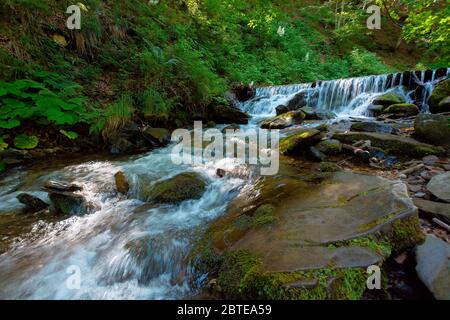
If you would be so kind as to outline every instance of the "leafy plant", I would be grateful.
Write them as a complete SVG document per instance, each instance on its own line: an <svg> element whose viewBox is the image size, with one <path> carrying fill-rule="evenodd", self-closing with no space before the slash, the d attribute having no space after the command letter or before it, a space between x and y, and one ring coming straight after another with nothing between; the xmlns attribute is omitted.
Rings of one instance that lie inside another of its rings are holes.
<svg viewBox="0 0 450 320"><path fill-rule="evenodd" d="M60 133L62 134L68 138L72 140L73 140L77 139L79 135L77 135L79 134L73 131L69 131L63 130L61 128Z"/></svg>
<svg viewBox="0 0 450 320"><path fill-rule="evenodd" d="M15 136L14 143L15 147L19 148L20 149L33 149L38 146L39 140L36 136L31 136L23 134L22 134Z"/></svg>

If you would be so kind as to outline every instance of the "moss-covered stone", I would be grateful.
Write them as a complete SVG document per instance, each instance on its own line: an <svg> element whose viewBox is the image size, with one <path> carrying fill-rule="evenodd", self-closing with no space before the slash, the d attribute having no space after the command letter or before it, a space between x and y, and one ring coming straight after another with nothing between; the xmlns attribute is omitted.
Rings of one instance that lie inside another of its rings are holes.
<svg viewBox="0 0 450 320"><path fill-rule="evenodd" d="M444 116L440 115L426 114L421 114L414 120L414 127L415 131L414 135L419 139L435 144L440 145L450 145L450 132L449 117Z"/></svg>
<svg viewBox="0 0 450 320"><path fill-rule="evenodd" d="M323 172L335 172L342 171L342 168L335 163L331 162L321 162L320 165L320 171Z"/></svg>
<svg viewBox="0 0 450 320"><path fill-rule="evenodd" d="M340 141L333 139L328 139L322 141L315 145L316 148L321 152L328 155L337 154L341 153L342 149L342 144Z"/></svg>
<svg viewBox="0 0 450 320"><path fill-rule="evenodd" d="M267 204L262 204L255 212L253 218L253 226L257 226L269 224L275 221L276 219L273 214L274 212L275 207L273 205Z"/></svg>
<svg viewBox="0 0 450 320"><path fill-rule="evenodd" d="M372 145L372 146L383 149L390 154L405 155L417 158L426 156L427 155L440 155L446 152L442 147L438 147L431 145L419 142L413 139L405 137L390 134L362 132L349 132L347 133L339 133L334 135L333 138L345 143L352 144L358 141L365 140L370 140Z"/></svg>
<svg viewBox="0 0 450 320"><path fill-rule="evenodd" d="M417 115L420 111L418 107L416 105L412 104L403 103L401 104L394 104L384 109L382 113L386 114L390 113L398 115L409 116Z"/></svg>
<svg viewBox="0 0 450 320"><path fill-rule="evenodd" d="M399 219L393 222L392 226L391 243L393 248L396 252L400 252L406 249L410 249L421 243L425 242L425 236L420 227L419 220L417 216L410 216L403 219Z"/></svg>
<svg viewBox="0 0 450 320"><path fill-rule="evenodd" d="M441 109L440 103L446 98L450 96L450 79L447 79L447 80L440 82L434 89L428 100L428 101L430 112L434 113L438 113L442 112L449 111L448 109Z"/></svg>
<svg viewBox="0 0 450 320"><path fill-rule="evenodd" d="M305 114L301 111L290 111L279 115L272 119L269 119L265 121L261 124L261 128L270 129L282 129L296 124L300 124L305 118Z"/></svg>
<svg viewBox="0 0 450 320"><path fill-rule="evenodd" d="M322 137L321 131L314 129L301 129L296 133L288 137L282 139L279 145L281 153L287 155L292 155L297 153L303 149L312 145L320 141Z"/></svg>
<svg viewBox="0 0 450 320"><path fill-rule="evenodd" d="M403 97L396 93L392 92L391 93L387 93L377 97L372 103L375 105L381 105L385 107L387 107L394 104L398 104L405 103L405 101Z"/></svg>
<svg viewBox="0 0 450 320"><path fill-rule="evenodd" d="M152 203L162 203L175 204L187 200L200 198L203 194L206 188L206 183L200 174L193 172L185 172L167 180L157 183L144 192L144 195L147 200Z"/></svg>

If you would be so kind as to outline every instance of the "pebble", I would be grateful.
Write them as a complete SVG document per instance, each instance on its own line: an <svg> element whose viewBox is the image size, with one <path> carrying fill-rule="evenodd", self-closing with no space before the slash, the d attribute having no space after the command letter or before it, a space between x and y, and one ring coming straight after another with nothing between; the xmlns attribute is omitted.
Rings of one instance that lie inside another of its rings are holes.
<svg viewBox="0 0 450 320"><path fill-rule="evenodd" d="M425 197L426 194L423 192L418 192L413 195L418 198L422 198Z"/></svg>
<svg viewBox="0 0 450 320"><path fill-rule="evenodd" d="M408 184L408 189L412 192L420 192L418 191L422 190L422 186L420 185L412 185Z"/></svg>

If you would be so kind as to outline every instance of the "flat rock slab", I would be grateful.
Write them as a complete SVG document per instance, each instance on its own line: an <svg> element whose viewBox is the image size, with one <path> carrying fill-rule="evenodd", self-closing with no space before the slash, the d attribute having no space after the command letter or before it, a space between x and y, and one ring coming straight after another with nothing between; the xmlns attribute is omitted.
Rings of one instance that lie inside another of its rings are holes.
<svg viewBox="0 0 450 320"><path fill-rule="evenodd" d="M350 132L346 133L337 133L332 137L344 143L352 144L361 140L370 140L372 145L372 146L380 148L392 154L404 155L419 158L428 155L439 155L445 152L443 148L424 143L419 142L411 138L384 133L362 132Z"/></svg>
<svg viewBox="0 0 450 320"><path fill-rule="evenodd" d="M450 300L450 245L442 240L430 235L428 235L424 244L417 247L416 252L416 257L417 263L416 270L418 275L421 280L433 294L437 300Z"/></svg>
<svg viewBox="0 0 450 320"><path fill-rule="evenodd" d="M384 228L389 228L390 224L397 219L417 214L417 209L408 195L406 187L402 182L388 180L380 177L364 175L348 172L339 172L331 175L317 186L310 184L303 188L296 189L289 197L279 200L275 207L274 216L278 218L274 223L250 230L238 242L233 245L233 249L245 249L261 254L263 258L263 269L270 271L289 271L315 269L321 268L331 265L342 267L362 267L371 265L384 258L369 248L363 248L356 245L336 248L327 246L331 243L346 241L377 232ZM296 180L295 176L288 177L273 177L271 183L275 183L278 178L284 184L289 184L288 179Z"/></svg>
<svg viewBox="0 0 450 320"><path fill-rule="evenodd" d="M433 176L429 183L427 185L427 189L434 195L438 198L447 202L450 202L450 171L445 173Z"/></svg>
<svg viewBox="0 0 450 320"><path fill-rule="evenodd" d="M450 221L450 203L443 203L426 200L422 199L416 199L418 198L414 199L414 203L418 208L424 212L429 214L441 216Z"/></svg>

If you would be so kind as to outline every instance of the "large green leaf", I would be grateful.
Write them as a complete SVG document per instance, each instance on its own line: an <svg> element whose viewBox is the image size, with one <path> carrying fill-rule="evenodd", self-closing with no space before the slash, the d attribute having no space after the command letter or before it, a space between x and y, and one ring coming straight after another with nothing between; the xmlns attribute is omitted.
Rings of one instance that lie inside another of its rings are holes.
<svg viewBox="0 0 450 320"><path fill-rule="evenodd" d="M21 122L19 120L15 119L11 119L9 120L0 120L0 128L9 129L14 128L20 126Z"/></svg>
<svg viewBox="0 0 450 320"><path fill-rule="evenodd" d="M14 140L14 144L17 148L22 149L33 149L38 146L39 140L36 136L30 136L25 134L21 134L17 136L16 136Z"/></svg>
<svg viewBox="0 0 450 320"><path fill-rule="evenodd" d="M60 134L61 133L65 136L72 140L74 140L78 138L78 133L74 132L75 131L70 131L60 130Z"/></svg>

